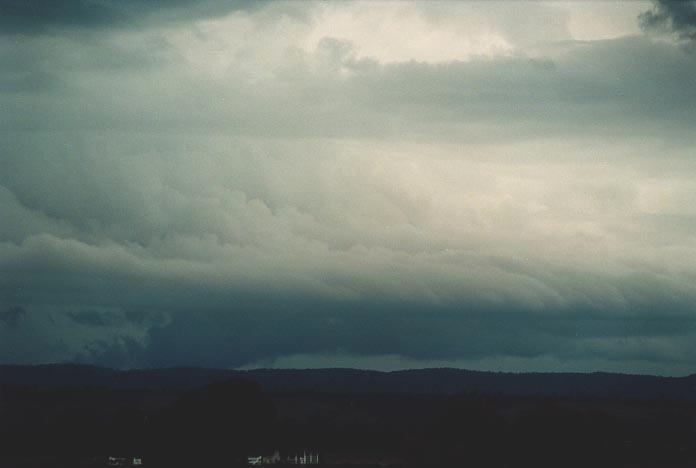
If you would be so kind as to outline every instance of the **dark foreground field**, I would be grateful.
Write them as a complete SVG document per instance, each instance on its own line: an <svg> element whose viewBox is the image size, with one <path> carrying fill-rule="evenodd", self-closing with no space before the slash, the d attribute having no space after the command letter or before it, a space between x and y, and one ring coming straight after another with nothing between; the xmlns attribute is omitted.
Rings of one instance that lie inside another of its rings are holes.
<svg viewBox="0 0 696 468"><path fill-rule="evenodd" d="M147 467L226 467L245 466L248 455L311 449L320 451L323 466L491 467L696 467L696 401L677 397L624 398L614 395L561 394L467 390L428 393L427 388L415 387L413 391L388 392L347 389L343 392L320 387L267 389L253 381L236 378L189 389L181 375L175 384L123 386L52 380L4 383L0 389L0 467L105 467L107 456L139 456Z"/></svg>

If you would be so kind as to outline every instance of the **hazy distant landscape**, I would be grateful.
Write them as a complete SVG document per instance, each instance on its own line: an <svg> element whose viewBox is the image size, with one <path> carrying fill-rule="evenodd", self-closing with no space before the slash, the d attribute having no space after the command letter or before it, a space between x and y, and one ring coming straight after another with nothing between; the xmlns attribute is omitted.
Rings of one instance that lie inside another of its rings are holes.
<svg viewBox="0 0 696 468"><path fill-rule="evenodd" d="M576 397L603 398L609 397L642 400L658 399L696 401L696 374L684 377L663 377L643 375L601 373L513 373L470 371L459 369L420 369L385 372L353 369L262 369L245 371L202 368L172 368L141 370L121 370L85 365L56 364L31 366L0 365L0 384L45 388L103 388L123 390L165 390L184 391L223 381L234 379L256 381L266 392L311 392L324 393L367 394L448 395L462 393L519 396Z"/></svg>
<svg viewBox="0 0 696 468"><path fill-rule="evenodd" d="M89 366L0 366L0 435L6 444L0 462L5 467L104 467L108 456L141 456L144 464L156 467L245 467L247 456L312 449L321 454L321 465L350 466L401 466L431 468L438 466L516 467L523 466L687 467L696 462L693 440L696 435L696 389L694 376L679 379L608 374L496 374L447 369L429 369L387 373L343 369L234 371L188 368L130 371L120 371Z"/></svg>

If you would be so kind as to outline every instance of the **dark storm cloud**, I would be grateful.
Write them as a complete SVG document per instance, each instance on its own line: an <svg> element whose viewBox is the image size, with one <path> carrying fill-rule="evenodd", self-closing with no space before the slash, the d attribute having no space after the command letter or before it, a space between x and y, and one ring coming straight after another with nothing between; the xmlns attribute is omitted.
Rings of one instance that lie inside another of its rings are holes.
<svg viewBox="0 0 696 468"><path fill-rule="evenodd" d="M653 9L640 15L641 26L647 29L667 30L676 33L680 38L691 41L696 40L696 1L692 0L656 0Z"/></svg>
<svg viewBox="0 0 696 468"><path fill-rule="evenodd" d="M569 361L590 358L663 363L665 370L689 365L695 356L687 351L689 342L696 338L696 321L692 313L693 295L684 295L661 281L659 276L639 276L619 281L578 272L552 271L526 264L508 265L506 271L534 278L569 298L565 305L539 307L532 304L522 307L519 298L506 299L501 288L493 288L498 297L489 298L472 294L451 304L437 305L421 299L392 301L320 299L301 292L249 294L250 288L236 289L230 284L204 286L210 281L196 272L196 268L187 268L181 277L166 272L166 264L142 278L143 266L129 265L108 253L109 264L70 254L62 260L50 249L43 249L13 265L4 261L4 269L14 280L3 293L18 291L34 281L29 295L15 295L15 300L66 302L61 313L45 311L46 340L60 332L66 350L61 352L73 359L111 365L152 366L185 365L234 366L294 354L326 354L342 352L360 356L396 354L420 360L477 359L498 355L525 358L552 356ZM602 305L600 296L571 298L573 289L591 291L597 285L610 282L628 305ZM14 350L41 359L41 333ZM75 310L67 304L75 301L103 303L102 309L87 308ZM137 314L138 306L166 310L167 314ZM77 324L79 329L65 322L64 317ZM131 313L122 312L119 306L131 309ZM43 320L37 311L34 320ZM27 332L40 326L36 322ZM77 348L76 355L66 354Z"/></svg>
<svg viewBox="0 0 696 468"><path fill-rule="evenodd" d="M156 22L192 20L220 15L236 10L258 8L263 2L244 0L237 1L207 0L200 1L186 0L110 0L103 1L87 0L0 0L0 34L6 33L38 34L73 29L126 28Z"/></svg>
<svg viewBox="0 0 696 468"><path fill-rule="evenodd" d="M69 311L65 313L77 324L98 327L108 327L131 320L126 314L121 311L111 310L95 310L85 309L87 310Z"/></svg>
<svg viewBox="0 0 696 468"><path fill-rule="evenodd" d="M678 341L681 347L696 337L696 318L685 316L665 319L657 316L642 318L588 317L579 311L564 311L556 315L535 315L511 306L501 310L476 310L464 305L455 309L425 306L419 310L407 304L362 304L352 307L334 303L314 304L310 303L289 305L241 306L247 312L201 311L197 314L183 314L166 327L153 330L151 344L143 358L152 365L166 365L171 362L195 363L206 362L217 366L240 365L296 354L331 354L342 353L355 356L377 356L395 354L419 360L444 361L464 358L474 360L492 356L514 356L528 359L551 356L568 360L609 358L616 361L649 361L660 363L665 359L673 360L667 367L675 368L688 365L695 356L691 353L670 352L654 345L655 340ZM284 313L276 312L280 306Z"/></svg>
<svg viewBox="0 0 696 468"><path fill-rule="evenodd" d="M301 20L281 15L285 2L193 27L186 20L229 11L228 4L108 2L67 2L64 10L34 11L39 3L1 3L3 30L24 35L0 37L0 315L0 362L81 361L120 366L240 366L297 355L401 356L413 360L549 359L587 370L611 361L614 370L683 373L696 365L693 279L696 173L692 156L696 90L684 77L696 75L694 56L666 41L634 36L611 40L541 44L537 50L445 61L387 60L361 55L361 46L339 36L311 38L320 14L344 4L291 4L307 13ZM426 28L447 27L448 14ZM107 29L110 34L74 34Z"/></svg>
<svg viewBox="0 0 696 468"><path fill-rule="evenodd" d="M19 306L9 306L3 310L0 310L0 322L4 323L7 327L16 327L21 319L26 314L26 310Z"/></svg>

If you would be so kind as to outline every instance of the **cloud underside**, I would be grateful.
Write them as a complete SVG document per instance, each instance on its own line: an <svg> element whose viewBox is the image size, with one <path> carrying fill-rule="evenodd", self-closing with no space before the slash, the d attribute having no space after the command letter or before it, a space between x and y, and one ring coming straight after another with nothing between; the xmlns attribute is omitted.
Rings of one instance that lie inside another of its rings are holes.
<svg viewBox="0 0 696 468"><path fill-rule="evenodd" d="M690 42L696 40L696 1L657 0L653 8L641 14L639 18L642 27L649 30L666 30L674 33L681 39Z"/></svg>
<svg viewBox="0 0 696 468"><path fill-rule="evenodd" d="M568 27L572 20L560 6L529 4L531 23L522 28L493 5L375 4L369 15L353 4L279 4L190 7L183 1L165 7L129 2L76 2L61 13L2 1L4 32L0 37L0 321L0 361L20 363L79 361L119 366L353 366L385 369L445 365L511 370L594 370L686 374L696 367L696 262L696 166L692 129L696 116L696 56L670 37L629 33L610 39L575 41ZM421 34L388 47L395 11ZM671 7L658 4L640 20L645 28ZM458 27L470 20L473 27L486 20L485 31ZM381 40L367 36L370 27Z"/></svg>

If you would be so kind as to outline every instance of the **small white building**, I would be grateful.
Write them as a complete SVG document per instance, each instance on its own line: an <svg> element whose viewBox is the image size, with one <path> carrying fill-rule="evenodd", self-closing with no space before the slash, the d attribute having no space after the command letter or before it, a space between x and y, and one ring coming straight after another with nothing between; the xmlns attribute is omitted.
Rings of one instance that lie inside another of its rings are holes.
<svg viewBox="0 0 696 468"><path fill-rule="evenodd" d="M296 453L286 458L286 462L290 464L301 465L306 465L319 464L319 453L315 451L303 451L302 454Z"/></svg>
<svg viewBox="0 0 696 468"><path fill-rule="evenodd" d="M254 466L262 465L263 463L263 456L249 456L248 459L248 464Z"/></svg>

